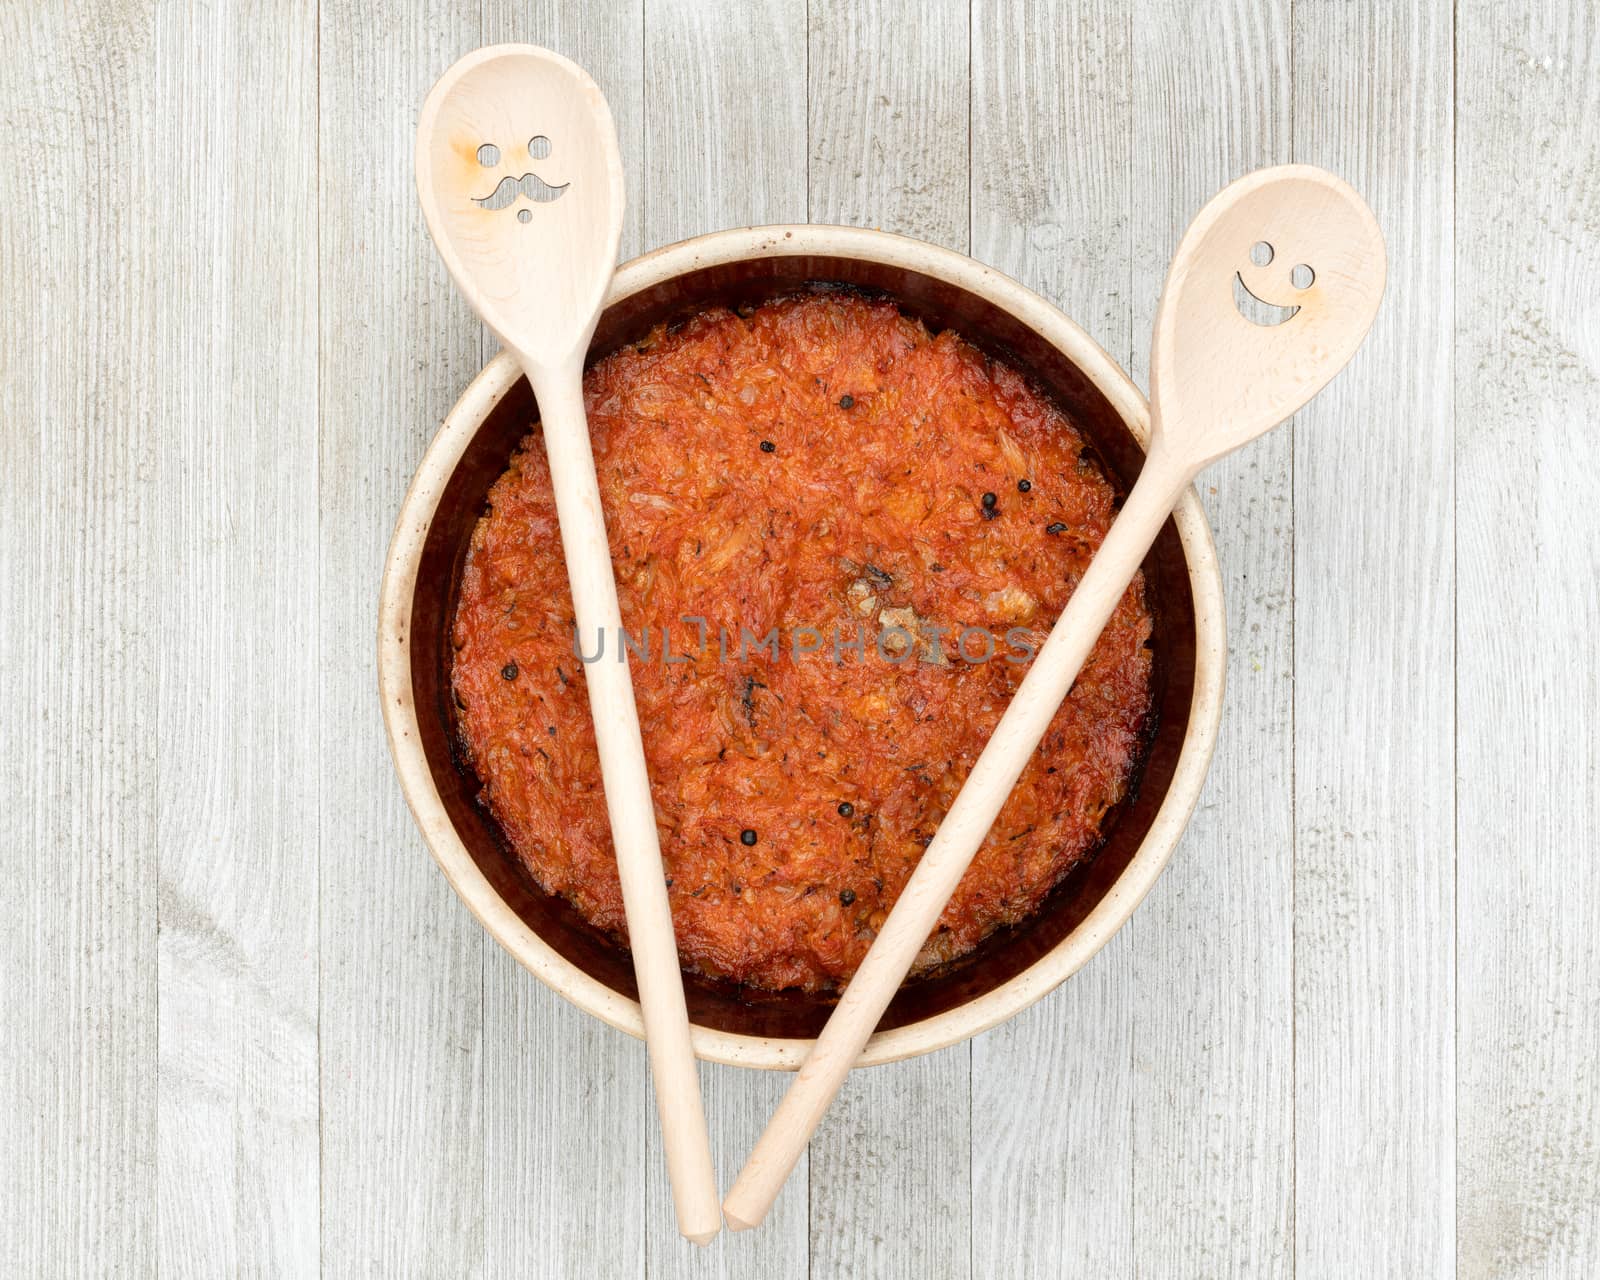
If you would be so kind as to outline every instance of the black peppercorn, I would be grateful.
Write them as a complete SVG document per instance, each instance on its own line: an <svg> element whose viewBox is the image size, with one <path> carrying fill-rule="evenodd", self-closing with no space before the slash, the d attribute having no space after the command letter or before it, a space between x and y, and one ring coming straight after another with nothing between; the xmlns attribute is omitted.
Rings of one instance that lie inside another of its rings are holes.
<svg viewBox="0 0 1600 1280"><path fill-rule="evenodd" d="M746 846L754 846L757 842L758 837L756 830L747 828L741 831L740 840Z"/></svg>
<svg viewBox="0 0 1600 1280"><path fill-rule="evenodd" d="M986 492L982 494L981 501L983 507L987 509L993 509L997 502L997 495L993 492Z"/></svg>
<svg viewBox="0 0 1600 1280"><path fill-rule="evenodd" d="M846 818L852 817L854 812L853 806L850 801L840 802L837 808L839 815Z"/></svg>
<svg viewBox="0 0 1600 1280"><path fill-rule="evenodd" d="M1045 533L1053 535L1066 531L1068 526L1064 523L1056 522L1046 526Z"/></svg>
<svg viewBox="0 0 1600 1280"><path fill-rule="evenodd" d="M853 408L855 402L853 396L849 394L844 394L840 399L838 403L840 408L847 410Z"/></svg>
<svg viewBox="0 0 1600 1280"><path fill-rule="evenodd" d="M1017 488L1020 493L1028 493L1032 487L1031 482L1025 478L1021 478L1017 483Z"/></svg>
<svg viewBox="0 0 1600 1280"><path fill-rule="evenodd" d="M767 453L773 453L776 448L775 442L764 440L759 443L761 451Z"/></svg>
<svg viewBox="0 0 1600 1280"><path fill-rule="evenodd" d="M507 663L502 669L501 673L503 678L508 681L512 681L516 679L519 673L518 665L513 661Z"/></svg>
<svg viewBox="0 0 1600 1280"><path fill-rule="evenodd" d="M842 905L847 907L853 904L856 900L856 896L853 890L846 888L839 893L839 900Z"/></svg>

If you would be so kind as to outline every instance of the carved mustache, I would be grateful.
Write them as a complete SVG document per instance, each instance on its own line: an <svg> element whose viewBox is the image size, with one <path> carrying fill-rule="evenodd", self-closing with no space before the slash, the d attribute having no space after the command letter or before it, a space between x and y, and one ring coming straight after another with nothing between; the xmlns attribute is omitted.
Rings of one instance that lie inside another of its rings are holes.
<svg viewBox="0 0 1600 1280"><path fill-rule="evenodd" d="M509 207L515 200L519 192L534 202L551 202L560 197L571 184L551 187L532 172L523 174L520 179L508 176L503 178L494 191L487 197L474 199L481 207L491 210L499 210Z"/></svg>

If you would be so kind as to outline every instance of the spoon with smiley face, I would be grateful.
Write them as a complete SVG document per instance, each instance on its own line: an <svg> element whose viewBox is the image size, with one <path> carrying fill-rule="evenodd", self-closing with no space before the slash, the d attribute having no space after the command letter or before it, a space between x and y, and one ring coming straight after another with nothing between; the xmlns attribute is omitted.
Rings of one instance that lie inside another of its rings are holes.
<svg viewBox="0 0 1600 1280"><path fill-rule="evenodd" d="M1386 262L1382 236L1370 209L1348 185L1317 167L1294 165L1256 171L1225 188L1202 209L1178 246L1158 307L1151 356L1151 422L1147 458L1125 505L1044 644L724 1203L728 1226L739 1231L760 1223L943 911L1171 510L1204 467L1277 426L1318 393L1355 353L1373 322L1385 286ZM1280 323L1263 324L1242 314L1234 292L1241 284L1255 301L1275 307Z"/></svg>
<svg viewBox="0 0 1600 1280"><path fill-rule="evenodd" d="M584 360L616 264L624 205L623 172L612 115L598 87L581 68L552 52L525 44L478 49L453 65L428 94L417 125L416 174L419 197L430 233L459 289L525 371L538 404L580 641L586 654L605 633L620 637L621 619L581 389ZM679 1231L703 1245L720 1231L721 1218L643 747L625 652L619 660L586 664L585 674Z"/></svg>

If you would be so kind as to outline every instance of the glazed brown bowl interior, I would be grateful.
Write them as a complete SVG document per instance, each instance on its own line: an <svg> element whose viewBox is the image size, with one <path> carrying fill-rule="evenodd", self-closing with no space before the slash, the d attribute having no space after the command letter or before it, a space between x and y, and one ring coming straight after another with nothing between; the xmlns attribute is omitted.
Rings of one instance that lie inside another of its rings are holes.
<svg viewBox="0 0 1600 1280"><path fill-rule="evenodd" d="M457 753L450 675L449 625L472 532L486 508L486 495L538 415L528 384L518 380L477 430L441 494L421 554L412 606L411 673L421 747L448 817L485 878L524 922L558 953L605 986L636 999L630 956L587 923L571 905L535 886L490 816L475 800L480 784ZM602 314L589 354L590 363L645 335L651 327L711 306L755 305L818 282L846 285L890 297L933 332L949 329L1027 375L1067 413L1099 455L1112 482L1126 494L1142 465L1143 451L1114 407L1088 377L1054 346L998 306L962 288L909 269L845 257L798 255L766 257L703 267L620 300ZM1033 918L990 935L976 950L946 969L906 984L888 1008L880 1030L922 1021L995 990L1052 951L1100 902L1139 849L1172 779L1190 716L1196 657L1195 605L1181 539L1170 519L1145 562L1146 590L1153 617L1155 730L1131 795L1107 815L1100 849L1053 890ZM753 1037L809 1038L819 1032L833 1001L796 992L770 993L684 974L690 1018L699 1025Z"/></svg>

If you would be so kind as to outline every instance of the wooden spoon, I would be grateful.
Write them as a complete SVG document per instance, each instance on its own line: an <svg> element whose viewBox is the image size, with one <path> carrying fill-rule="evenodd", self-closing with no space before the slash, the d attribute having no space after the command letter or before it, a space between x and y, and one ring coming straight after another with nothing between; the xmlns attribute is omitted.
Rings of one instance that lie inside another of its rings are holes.
<svg viewBox="0 0 1600 1280"><path fill-rule="evenodd" d="M416 160L418 193L430 232L457 286L524 369L538 402L582 652L588 655L607 636L613 648L585 672L674 1202L681 1234L702 1245L719 1233L720 1212L639 725L620 635L621 620L582 395L583 363L616 262L624 204L623 173L612 115L600 90L581 68L552 52L523 44L478 49L453 65L428 94L419 119Z"/></svg>
<svg viewBox="0 0 1600 1280"><path fill-rule="evenodd" d="M1354 354L1373 322L1386 280L1385 250L1376 220L1356 192L1334 176L1314 167L1295 165L1257 171L1229 185L1204 207L1186 233L1170 267L1155 323L1151 361L1151 429L1147 459L1127 502L1038 655L724 1203L725 1220L737 1231L760 1223L925 942L1168 515L1200 469L1275 427L1318 393ZM1242 316L1236 288L1289 315L1268 327Z"/></svg>

